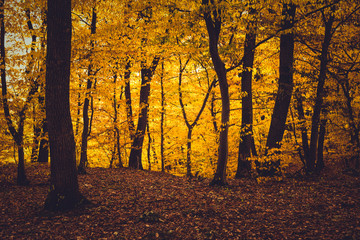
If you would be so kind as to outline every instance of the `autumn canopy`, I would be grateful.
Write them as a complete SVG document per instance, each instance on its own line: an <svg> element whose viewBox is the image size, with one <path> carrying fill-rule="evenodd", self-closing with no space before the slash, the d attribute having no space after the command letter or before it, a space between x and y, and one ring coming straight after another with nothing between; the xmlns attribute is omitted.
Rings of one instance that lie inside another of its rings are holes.
<svg viewBox="0 0 360 240"><path fill-rule="evenodd" d="M309 176L321 172L325 166L336 164L344 169L359 171L360 92L360 6L356 0L288 1L163 0L159 1L131 0L78 0L56 1L32 0L26 1L0 0L1 39L0 58L2 97L0 112L0 163L15 162L18 166L17 184L26 185L30 180L26 175L26 165L30 162L51 162L51 190L66 195L68 190L62 188L70 184L77 193L77 173L85 173L88 167L120 168L124 167L165 172L182 176L212 178L211 185L225 185L228 178L256 177L259 182L271 179L279 180L295 172ZM60 203L49 196L47 204L54 206ZM85 199L78 192L76 199L81 202Z"/></svg>

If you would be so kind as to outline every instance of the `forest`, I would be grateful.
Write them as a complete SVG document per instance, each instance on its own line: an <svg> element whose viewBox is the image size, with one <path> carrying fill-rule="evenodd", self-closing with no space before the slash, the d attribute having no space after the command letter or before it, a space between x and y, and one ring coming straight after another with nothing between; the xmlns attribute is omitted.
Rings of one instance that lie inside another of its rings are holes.
<svg viewBox="0 0 360 240"><path fill-rule="evenodd" d="M145 189L143 206L149 206L151 196L162 202L149 189L153 188L168 197L167 201L176 201L187 206L182 218L199 216L187 202L208 201L200 215L201 221L218 215L220 209L209 209L208 204L223 208L232 205L225 212L231 215L233 204L248 204L258 209L253 218L261 218L259 212L270 213L272 205L252 191L276 198L289 194L285 202L295 200L289 205L302 206L302 201L293 191L301 192L310 199L328 199L328 205L323 204L315 217L320 230L316 235L306 235L306 229L296 233L287 230L282 234L256 229L258 235L240 235L246 239L279 239L303 235L311 239L357 239L360 235L359 201L360 147L360 5L358 0L162 0L0 0L0 67L2 98L0 112L0 189L2 216L8 213L6 205L13 205L29 190L26 210L43 207L47 212L39 218L56 218L53 212L77 209L84 205L95 205L96 212L111 211L103 208L114 204L115 199L102 205L100 199L107 199L117 192L120 199L122 192L144 228L153 223L165 224L167 217L152 211L139 210L135 202L142 201L137 188ZM236 236L210 225L199 235L185 236L186 230L154 231L144 239L226 239ZM6 228L16 218L13 211L0 225ZM115 234L108 239L129 239L130 233ZM328 221L319 220L340 205L337 213L330 213ZM337 233L327 231L339 227L342 237L334 237ZM62 217L74 219L80 216L67 212ZM279 228L284 226L272 219L270 223ZM168 184L183 193L167 190ZM263 201L258 208L251 199ZM34 196L33 186L43 193ZM312 189L317 189L319 195L314 198ZM221 219L230 227L232 221ZM41 234L30 238L44 238ZM70 234L65 239L76 237ZM16 239L21 235L10 235Z"/></svg>

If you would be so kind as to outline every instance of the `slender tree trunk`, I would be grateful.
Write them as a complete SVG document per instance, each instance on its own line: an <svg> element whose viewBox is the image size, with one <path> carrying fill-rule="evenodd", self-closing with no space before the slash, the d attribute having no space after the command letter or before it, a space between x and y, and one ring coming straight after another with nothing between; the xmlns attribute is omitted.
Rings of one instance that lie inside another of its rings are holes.
<svg viewBox="0 0 360 240"><path fill-rule="evenodd" d="M191 160L192 144L192 128L188 128L187 141L187 152L186 150L187 156L186 166L187 172L187 177L190 178L192 177L191 168Z"/></svg>
<svg viewBox="0 0 360 240"><path fill-rule="evenodd" d="M125 82L125 91L126 107L127 119L130 136L130 139L133 140L135 135L135 127L133 119L132 105L131 92L130 80L131 72L130 67L131 69L131 61L129 60L128 59L125 68L124 80Z"/></svg>
<svg viewBox="0 0 360 240"><path fill-rule="evenodd" d="M149 123L147 121L147 135L148 139L147 152L148 168L149 171L151 171L151 146L152 140L149 127Z"/></svg>
<svg viewBox="0 0 360 240"><path fill-rule="evenodd" d="M47 163L49 158L49 145L48 138L47 125L46 118L43 119L42 127L40 144L39 149L38 159L37 161L41 163Z"/></svg>
<svg viewBox="0 0 360 240"><path fill-rule="evenodd" d="M241 86L241 91L246 93L246 95L242 97L242 122L241 127L239 148L238 161L238 166L235 178L239 178L243 177L250 176L251 168L251 164L248 159L251 155L252 146L253 140L253 133L252 129L253 125L253 115L252 92L252 71L254 60L256 39L255 28L254 23L250 22L249 24L248 31L250 31L246 34L244 46L243 67L243 71L241 75L242 79Z"/></svg>
<svg viewBox="0 0 360 240"><path fill-rule="evenodd" d="M150 93L150 83L152 78L154 74L160 58L156 56L153 60L150 67L146 67L144 62L142 63L141 76L142 81L141 85L140 96L140 113L139 117L136 131L132 145L129 160L129 167L137 169L143 169L142 164L142 154L143 142L146 129L146 125L148 120L148 100Z"/></svg>
<svg viewBox="0 0 360 240"><path fill-rule="evenodd" d="M88 162L87 157L88 135L89 137L89 117L88 113L90 93L89 92L91 88L92 83L92 79L88 79L87 83L87 87L86 91L87 91L83 106L83 128L81 145L80 162L78 168L78 173L81 174L86 174L86 163Z"/></svg>
<svg viewBox="0 0 360 240"><path fill-rule="evenodd" d="M36 162L38 158L39 146L39 140L41 132L41 128L40 125L36 119L36 111L34 106L33 115L33 122L34 120L33 127L33 135L34 133L33 140L31 154L31 162Z"/></svg>
<svg viewBox="0 0 360 240"><path fill-rule="evenodd" d="M305 158L305 163L306 165L306 161L309 157L309 149L308 136L307 131L306 122L303 105L303 100L301 94L298 89L295 91L296 105L296 109L298 113L300 128L302 139L302 147L304 152L304 156L299 155L301 159ZM300 152L299 152L300 154L302 153Z"/></svg>
<svg viewBox="0 0 360 240"><path fill-rule="evenodd" d="M164 148L164 131L165 113L165 96L163 79L164 77L164 62L162 62L162 70L160 79L161 89L161 113L160 132L161 130L160 149L161 167L161 171L163 172L165 171L165 167Z"/></svg>
<svg viewBox="0 0 360 240"><path fill-rule="evenodd" d="M214 132L217 133L218 131L218 127L216 119L216 114L217 114L215 110L215 105L216 95L215 91L212 91L211 95L210 110L212 118L213 128L214 126Z"/></svg>
<svg viewBox="0 0 360 240"><path fill-rule="evenodd" d="M38 154L37 161L41 163L47 163L49 159L49 151L48 132L47 127L45 99L45 83L46 82L42 81L41 86L39 101L40 106L41 110L41 114L42 118L41 123L40 144ZM45 64L44 62L44 66L45 68ZM43 70L42 73L43 71L45 75L45 73Z"/></svg>
<svg viewBox="0 0 360 240"><path fill-rule="evenodd" d="M83 128L81 146L80 162L78 168L78 173L81 174L86 174L86 165L88 161L87 157L88 139L89 135L90 135L88 110L90 102L92 85L93 79L95 75L92 56L93 51L94 47L94 40L90 40L90 63L88 67L88 77L86 90L86 94L83 107ZM91 35L95 35L96 31L97 16L95 7L93 7L92 16L92 20L90 28L91 31Z"/></svg>
<svg viewBox="0 0 360 240"><path fill-rule="evenodd" d="M325 82L326 78L328 58L328 51L330 44L332 36L332 27L334 20L334 14L331 14L329 18L325 23L325 34L322 46L322 50L320 58L320 72L318 78L318 83L316 96L315 103L313 110L311 130L310 144L309 151L309 158L307 159L307 163L306 170L307 174L312 174L315 170L315 166L317 157L319 132L320 117L321 111L323 104L323 99L325 94L324 87ZM334 7L332 7L332 11L335 11Z"/></svg>
<svg viewBox="0 0 360 240"><path fill-rule="evenodd" d="M119 167L123 167L122 161L121 160L120 141L120 131L118 127L118 108L116 88L117 76L118 75L114 74L114 85L113 100L114 118L113 122L114 126L114 144L111 161L110 166L111 168L114 161L117 161Z"/></svg>
<svg viewBox="0 0 360 240"><path fill-rule="evenodd" d="M77 95L77 112L76 116L75 131L75 136L78 136L79 132L80 116L82 103L81 102L81 95L80 91L82 87L82 85L83 84L79 83L79 91Z"/></svg>
<svg viewBox="0 0 360 240"><path fill-rule="evenodd" d="M40 38L41 44L41 52L44 56L41 62L40 77L40 88L39 92L40 92L38 99L41 111L41 117L42 115L41 124L40 144L39 148L37 161L41 163L47 163L49 160L49 148L48 135L46 115L45 96L45 79L46 57L46 38L47 16L47 10L45 6L42 10L41 15L42 21Z"/></svg>
<svg viewBox="0 0 360 240"><path fill-rule="evenodd" d="M71 0L52 0L48 2L48 9L47 56L46 60L47 64L46 77L46 113L48 124L51 164L50 190L45 203L45 209L53 211L72 209L88 201L80 194L79 189L76 165L75 147L75 143L70 111L69 93L70 81L71 40Z"/></svg>
<svg viewBox="0 0 360 240"><path fill-rule="evenodd" d="M20 185L28 185L29 183L29 182L26 176L25 169L25 164L24 149L22 144L18 145L17 144L18 155L18 159L17 176L17 184Z"/></svg>
<svg viewBox="0 0 360 240"><path fill-rule="evenodd" d="M218 77L221 95L222 106L221 123L220 129L218 157L217 168L213 179L210 185L226 185L226 168L228 156L228 134L230 111L230 103L228 87L225 65L219 56L218 45L222 22L221 18L221 14L222 14L220 9L216 9L211 13L211 9L205 9L204 13L204 17L209 37L209 49L212 60L216 73ZM209 4L209 0L203 0L201 5L208 6Z"/></svg>
<svg viewBox="0 0 360 240"><path fill-rule="evenodd" d="M279 69L280 73L278 91L276 97L275 104L271 120L271 123L267 140L266 146L268 150L275 148L280 148L280 143L282 140L284 134L286 121L291 99L293 87L293 64L294 60L293 56L294 48L294 33L286 33L281 35L280 40L280 67ZM293 27L294 23L296 9L296 5L292 4L283 4L283 12L282 14L284 19L282 23L282 29L290 29Z"/></svg>
<svg viewBox="0 0 360 240"><path fill-rule="evenodd" d="M321 171L325 166L323 157L323 153L324 143L326 131L326 125L327 119L322 119L320 125L319 137L318 142L318 152L316 166L316 172L321 172Z"/></svg>

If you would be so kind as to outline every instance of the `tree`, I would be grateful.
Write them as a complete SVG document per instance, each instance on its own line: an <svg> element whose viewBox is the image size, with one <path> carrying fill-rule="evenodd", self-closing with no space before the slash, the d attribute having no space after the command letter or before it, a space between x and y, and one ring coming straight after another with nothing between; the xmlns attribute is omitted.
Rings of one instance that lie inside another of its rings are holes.
<svg viewBox="0 0 360 240"><path fill-rule="evenodd" d="M78 168L79 174L86 174L86 169L85 169L87 161L87 154L88 138L91 132L91 126L89 126L91 122L89 119L89 107L91 95L91 91L94 79L96 72L94 68L93 58L94 44L95 44L93 39L91 39L90 42L89 62L88 69L88 77L86 87L86 94L83 106L83 129L81 143L81 147L80 162ZM97 15L96 10L96 6L94 6L92 10L92 16L90 28L91 33L92 37L96 32Z"/></svg>
<svg viewBox="0 0 360 240"><path fill-rule="evenodd" d="M294 51L294 34L292 31L281 34L280 41L280 65L279 69L280 75L278 83L278 88L269 131L266 144L267 150L274 148L280 148L280 143L282 140L284 134L287 116L292 94L293 86L293 65L294 59L293 55ZM285 3L283 5L283 13L282 11L283 20L281 26L281 30L288 30L293 28L295 21L296 5L292 3L289 4Z"/></svg>
<svg viewBox="0 0 360 240"><path fill-rule="evenodd" d="M245 38L244 47L243 66L243 70L241 74L241 91L247 95L242 97L242 111L240 141L239 145L238 162L238 166L235 178L239 178L249 176L251 169L251 164L248 159L251 155L251 150L254 143L253 130L253 118L252 77L254 61L256 38L256 20L252 20L248 22L247 32ZM250 14L254 14L256 10L251 8L250 9ZM257 153L253 151L253 156Z"/></svg>
<svg viewBox="0 0 360 240"><path fill-rule="evenodd" d="M208 89L205 96L200 109L192 123L189 122L188 116L186 113L185 106L183 102L183 96L181 87L182 85L182 80L183 74L190 59L190 57L183 66L183 63L182 65L181 57L179 57L179 81L178 85L179 99L183 117L184 120L188 130L187 137L186 166L187 172L186 174L188 178L192 178L191 165L191 159L192 137L192 133L194 128L197 124L203 111L204 111L206 104L211 92L212 88L215 86L216 80L213 80Z"/></svg>
<svg viewBox="0 0 360 240"><path fill-rule="evenodd" d="M313 174L318 170L320 171L324 167L323 158L323 147L325 135L325 129L327 110L324 106L324 100L327 94L325 88L325 83L327 78L330 48L332 38L334 34L334 30L333 25L335 21L336 1L326 7L329 9L320 9L320 11L325 30L321 45L321 50L315 50L308 45L309 48L316 52L319 56L320 64L316 79L317 86L316 87L316 95L314 99L314 103L312 107L311 126L310 145L308 139L307 128L305 124L305 118L303 100L301 94L297 89L296 96L297 108L298 114L301 124L302 146L304 153L305 172L308 174Z"/></svg>
<svg viewBox="0 0 360 240"><path fill-rule="evenodd" d="M71 120L69 98L70 69L72 28L71 23L71 0L52 0L48 2L48 21L47 44L46 73L46 115L48 123L48 128L50 148L51 167L50 186L50 190L45 203L45 209L53 211L71 209L88 202L82 195L79 190L76 165L75 144L73 129Z"/></svg>
<svg viewBox="0 0 360 240"><path fill-rule="evenodd" d="M226 185L226 168L228 156L228 134L230 111L230 103L228 85L225 65L221 58L220 58L218 46L222 22L222 12L219 6L215 5L213 0L202 0L202 6L204 10L203 14L207 29L209 38L209 50L211 57L218 79L220 88L222 105L221 117L221 121L219 141L218 157L217 168L213 179L211 185Z"/></svg>
<svg viewBox="0 0 360 240"><path fill-rule="evenodd" d="M129 167L137 169L143 169L141 160L142 158L142 149L144 137L146 129L148 114L148 101L150 93L150 83L160 59L160 57L156 56L148 67L145 62L142 62L141 75L141 79L140 102L140 113L136 130L134 138L131 149L129 160Z"/></svg>

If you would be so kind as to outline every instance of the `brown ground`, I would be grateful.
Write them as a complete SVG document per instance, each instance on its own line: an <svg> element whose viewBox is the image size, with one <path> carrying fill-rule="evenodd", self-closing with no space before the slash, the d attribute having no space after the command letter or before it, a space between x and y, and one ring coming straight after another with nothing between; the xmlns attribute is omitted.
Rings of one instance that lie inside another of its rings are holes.
<svg viewBox="0 0 360 240"><path fill-rule="evenodd" d="M28 176L32 183L26 187L14 185L16 167L12 166L0 166L0 239L175 239L350 239L360 239L360 178L342 174L326 173L321 177L312 180L296 179L288 179L282 182L258 184L253 180L231 180L228 187L208 187L209 180L194 180L190 183L184 178L162 173L130 170L126 169L104 169L100 168L88 169L89 174L79 177L81 192L94 204L85 208L66 213L52 213L43 211L42 207L48 191L49 171L47 165L33 165L27 167Z"/></svg>

